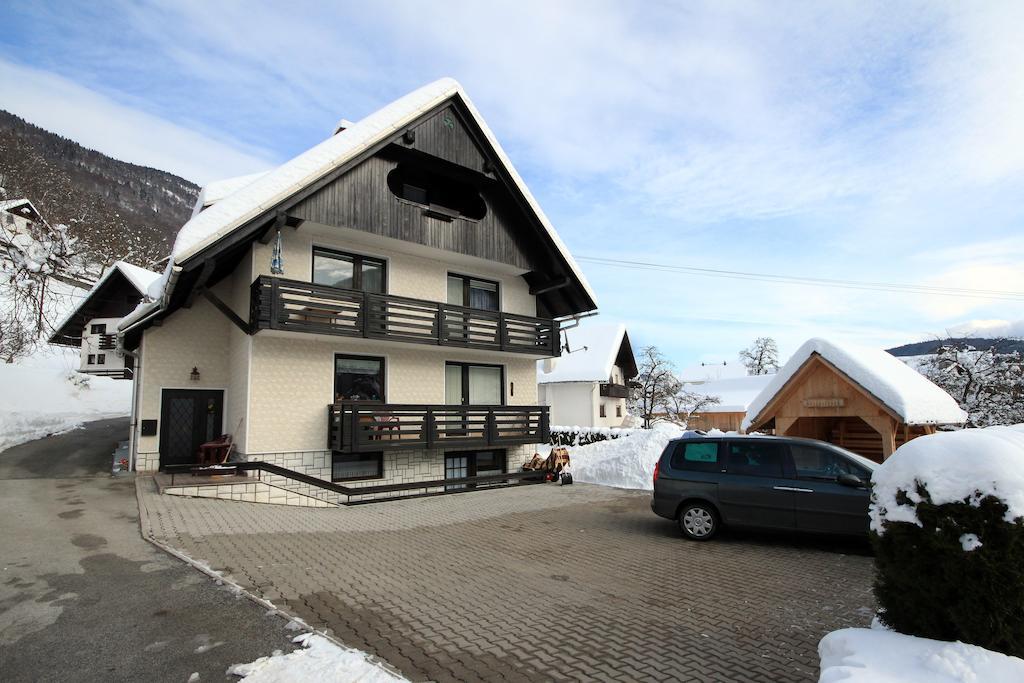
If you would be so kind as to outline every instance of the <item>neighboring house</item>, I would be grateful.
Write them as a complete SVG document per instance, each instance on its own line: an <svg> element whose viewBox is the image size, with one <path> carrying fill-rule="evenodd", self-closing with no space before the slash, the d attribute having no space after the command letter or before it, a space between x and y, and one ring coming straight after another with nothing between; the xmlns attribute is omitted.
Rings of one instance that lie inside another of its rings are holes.
<svg viewBox="0 0 1024 683"><path fill-rule="evenodd" d="M706 431L713 429L725 431L741 431L743 420L750 404L771 381L775 375L745 375L745 376L714 379L696 383L686 382L685 390L701 396L718 398L718 403L706 405L698 411L691 413L687 421L687 428Z"/></svg>
<svg viewBox="0 0 1024 683"><path fill-rule="evenodd" d="M747 431L771 432L778 435L806 437L827 441L879 462L893 453L898 446L915 437L932 433L940 426L964 424L966 415L951 396L897 358L882 350L832 342L815 337L801 347L749 406L743 426Z"/></svg>
<svg viewBox="0 0 1024 683"><path fill-rule="evenodd" d="M51 228L39 211L27 198L0 200L0 259L9 259L8 249L25 250L43 233ZM97 273L89 272L81 258L73 255L63 272L51 274L52 278L81 289L90 289L98 279Z"/></svg>
<svg viewBox="0 0 1024 683"><path fill-rule="evenodd" d="M195 462L198 445L223 433L232 434L236 458L267 462L348 486L390 485L518 471L534 452L530 446L548 439L548 411L537 404L535 361L560 354L559 321L596 309L593 295L576 264L473 105L457 83L447 78L408 94L272 171L203 192L195 214L179 231L157 300L132 313L120 326L120 343L138 358L134 446L139 471Z"/></svg>
<svg viewBox="0 0 1024 683"><path fill-rule="evenodd" d="M120 261L114 263L56 327L49 340L52 344L74 347L80 349L80 361L79 372L121 379L133 379L134 362L132 356L117 351L116 341L117 327L124 318L138 307L147 296L148 289L160 278L160 274Z"/></svg>
<svg viewBox="0 0 1024 683"><path fill-rule="evenodd" d="M559 358L537 363L537 379L540 404L550 407L552 424L563 426L598 427L622 427L628 418L627 407L629 384L638 374L637 364L624 325L602 324L588 321L576 328L566 331L567 347Z"/></svg>

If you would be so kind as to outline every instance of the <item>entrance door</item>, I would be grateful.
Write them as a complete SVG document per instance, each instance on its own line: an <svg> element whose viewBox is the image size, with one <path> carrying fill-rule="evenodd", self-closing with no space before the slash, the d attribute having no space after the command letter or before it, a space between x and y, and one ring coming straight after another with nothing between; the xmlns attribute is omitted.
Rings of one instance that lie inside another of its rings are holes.
<svg viewBox="0 0 1024 683"><path fill-rule="evenodd" d="M223 402L223 390L201 390L165 389L162 393L160 444L160 467L175 464L189 464L198 462L198 447L203 443L214 439L222 434Z"/></svg>

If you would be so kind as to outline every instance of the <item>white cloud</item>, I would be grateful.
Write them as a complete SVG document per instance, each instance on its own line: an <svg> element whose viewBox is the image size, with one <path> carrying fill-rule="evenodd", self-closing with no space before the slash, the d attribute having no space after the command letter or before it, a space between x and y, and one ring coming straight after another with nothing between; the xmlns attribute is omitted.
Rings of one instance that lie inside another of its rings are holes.
<svg viewBox="0 0 1024 683"><path fill-rule="evenodd" d="M973 320L952 326L946 331L950 336L959 337L963 336L993 338L1004 337L1011 337L1024 338L1024 320L1013 321L993 319Z"/></svg>
<svg viewBox="0 0 1024 683"><path fill-rule="evenodd" d="M131 104L122 103L52 73L16 64L0 58L0 82L4 82L6 95L3 107L34 124L118 159L167 171L201 184L217 178L239 175L265 169L273 164L271 152L247 148L229 138L216 139L193 129L187 122L172 122L145 112Z"/></svg>

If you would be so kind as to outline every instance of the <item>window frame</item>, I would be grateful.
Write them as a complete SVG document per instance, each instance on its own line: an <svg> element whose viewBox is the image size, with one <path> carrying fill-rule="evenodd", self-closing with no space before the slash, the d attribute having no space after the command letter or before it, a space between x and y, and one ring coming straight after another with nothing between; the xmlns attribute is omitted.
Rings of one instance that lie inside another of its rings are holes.
<svg viewBox="0 0 1024 683"><path fill-rule="evenodd" d="M796 479L796 475L788 444L772 441L764 441L759 445L767 445L778 449L779 457L779 470L777 474L759 474L748 472L737 472L732 470L730 448L734 445L739 445L747 443L757 445L757 440L762 437L751 437L747 439L735 439L723 441L724 447L724 453L720 450L720 459L724 455L723 465L726 473L733 476L754 477L764 479Z"/></svg>
<svg viewBox="0 0 1024 683"><path fill-rule="evenodd" d="M477 276L448 271L446 278L446 299L447 297L447 284L448 278L457 278L462 280L462 303L457 304L453 304L449 300L448 304L460 306L477 311L487 311L497 313L503 312L503 306L501 285L500 281ZM474 280L489 284L495 285L495 294L497 302L497 308L493 310L489 309L477 308L470 305L470 283Z"/></svg>
<svg viewBox="0 0 1024 683"><path fill-rule="evenodd" d="M605 418L607 417L606 412L606 405L603 401L599 405L599 417L601 418Z"/></svg>
<svg viewBox="0 0 1024 683"><path fill-rule="evenodd" d="M787 448L793 468L793 477L802 481L833 482L837 480L838 475L814 476L807 474L801 474L794 452L794 448L806 448L821 451L830 455L837 461L846 464L850 474L854 474L866 482L870 481L871 473L867 468L839 453L831 449L817 445L797 443L788 443Z"/></svg>
<svg viewBox="0 0 1024 683"><path fill-rule="evenodd" d="M502 364L495 364L460 361L452 361L446 360L444 365L447 370L447 366L457 366L461 367L461 393L468 401L469 393L469 367L481 367L498 368L501 372L501 402L499 406L507 406L506 385L506 367ZM478 405L476 404L464 403L463 405Z"/></svg>
<svg viewBox="0 0 1024 683"><path fill-rule="evenodd" d="M339 451L332 451L330 480L334 482L367 481L379 479L384 479L384 455L383 451L364 452L354 453L343 453ZM350 462L368 462L372 459L377 460L377 473L373 476L335 477L335 471L334 467L335 459L342 458L346 459Z"/></svg>
<svg viewBox="0 0 1024 683"><path fill-rule="evenodd" d="M502 474L508 474L508 458L507 449L503 448L483 448L479 449L460 451L444 451L442 459L446 462L448 457L467 457L467 477L478 476L478 457L480 453L491 452L499 454L502 462ZM476 486L474 483L468 486Z"/></svg>
<svg viewBox="0 0 1024 683"><path fill-rule="evenodd" d="M87 358L86 363L88 365L95 365L96 363L95 358L96 360L96 355L94 354L87 354Z"/></svg>
<svg viewBox="0 0 1024 683"><path fill-rule="evenodd" d="M107 327L105 323L91 323L90 326L90 334L95 335L106 335L106 327Z"/></svg>
<svg viewBox="0 0 1024 683"><path fill-rule="evenodd" d="M369 293L387 294L389 290L389 276L388 259L381 257L373 256L313 245L311 250L310 273L310 283L320 286L353 291L367 291L362 288L363 282L363 261L369 261L381 266L382 272L382 291ZM319 254L328 258L337 257L352 259L353 269L352 284L351 288L338 287L331 285L316 282L316 259Z"/></svg>
<svg viewBox="0 0 1024 683"><path fill-rule="evenodd" d="M98 353L96 356L96 364L99 365L105 365L106 355L105 353Z"/></svg>
<svg viewBox="0 0 1024 683"><path fill-rule="evenodd" d="M669 466L676 471L691 473L721 473L725 468L723 461L723 441L714 440L716 441L701 439L703 440L686 440L680 441L674 450L669 460ZM698 463L706 462L697 460L689 461L685 461L685 453L686 447L691 444L695 444L699 445L712 444L716 450L716 459L713 463L709 463L710 467L702 468L684 466L685 462Z"/></svg>
<svg viewBox="0 0 1024 683"><path fill-rule="evenodd" d="M332 357L332 372L333 374L331 404L339 403L339 400L351 403L359 403L377 405L385 404L387 401L387 358L384 356L377 356L347 353L334 353ZM368 399L364 400L346 399L338 399L338 379L337 362L338 358L356 360L363 360L380 361L381 400Z"/></svg>

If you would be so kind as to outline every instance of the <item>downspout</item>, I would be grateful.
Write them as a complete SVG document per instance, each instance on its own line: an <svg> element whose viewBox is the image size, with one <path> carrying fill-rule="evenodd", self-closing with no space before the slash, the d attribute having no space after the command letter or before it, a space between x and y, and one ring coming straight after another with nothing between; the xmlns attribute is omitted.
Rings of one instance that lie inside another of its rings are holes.
<svg viewBox="0 0 1024 683"><path fill-rule="evenodd" d="M138 383L141 378L142 360L141 353L129 351L122 346L120 350L123 354L134 359L134 363L132 379L132 390L130 424L129 443L129 472L135 471L135 465L137 457L137 441L138 411Z"/></svg>

